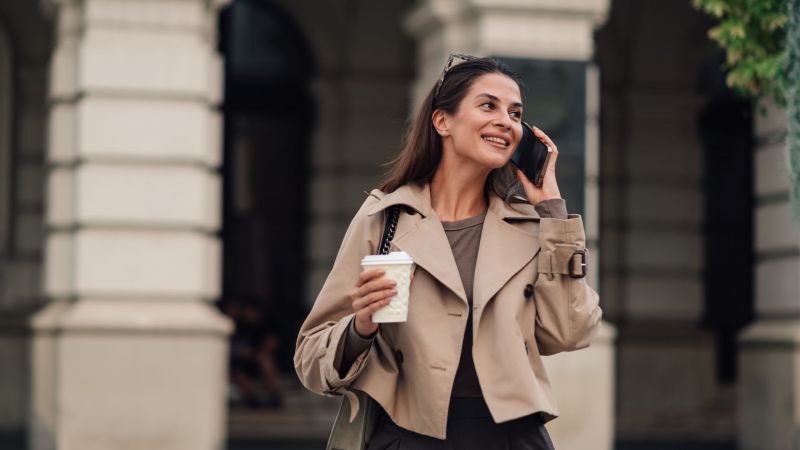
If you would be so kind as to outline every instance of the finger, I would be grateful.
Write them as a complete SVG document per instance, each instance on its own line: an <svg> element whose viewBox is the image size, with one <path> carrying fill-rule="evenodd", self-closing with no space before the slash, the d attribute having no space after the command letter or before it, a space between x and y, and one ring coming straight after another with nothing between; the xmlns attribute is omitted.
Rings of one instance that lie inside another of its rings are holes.
<svg viewBox="0 0 800 450"><path fill-rule="evenodd" d="M390 303L391 299L391 298L387 299L384 299L380 301L375 302L366 308L364 310L366 315L367 314L368 314L370 318L376 311L386 306Z"/></svg>
<svg viewBox="0 0 800 450"><path fill-rule="evenodd" d="M538 193L540 188L527 178L527 176L522 171L518 169L517 177L522 185L524 191L526 195L530 201L535 201L538 197ZM547 171L545 171L545 176L547 175Z"/></svg>
<svg viewBox="0 0 800 450"><path fill-rule="evenodd" d="M367 307L360 310L355 314L357 318L365 319L371 321L372 315L378 310L384 307L390 303L390 299L385 299L374 303Z"/></svg>
<svg viewBox="0 0 800 450"><path fill-rule="evenodd" d="M374 291L363 297L361 297L353 301L352 306L353 306L353 310L358 311L376 302L382 301L394 297L397 293L397 289L384 289L386 290Z"/></svg>
<svg viewBox="0 0 800 450"><path fill-rule="evenodd" d="M371 292L374 291L392 288L396 286L397 284L393 279L380 277L382 278L372 279L365 284L364 284L356 290L355 294L357 297L361 297L365 296Z"/></svg>
<svg viewBox="0 0 800 450"><path fill-rule="evenodd" d="M372 269L362 271L359 275L356 286L359 287L361 286L370 280L385 275L385 270L378 268Z"/></svg>
<svg viewBox="0 0 800 450"><path fill-rule="evenodd" d="M558 153L557 147L550 137L540 129L534 126L533 125L533 130L535 135L541 139L546 145L550 147L553 153Z"/></svg>
<svg viewBox="0 0 800 450"><path fill-rule="evenodd" d="M555 174L556 167L556 163L559 153L557 147L549 137L543 132L537 128L533 129L537 130L541 139L548 147L550 153L547 166L545 169L545 177L550 173Z"/></svg>
<svg viewBox="0 0 800 450"><path fill-rule="evenodd" d="M554 150L550 153L550 157L548 163L548 167L546 168L546 172L551 172L555 173L556 163L556 161L558 157L558 150Z"/></svg>
<svg viewBox="0 0 800 450"><path fill-rule="evenodd" d="M522 184L525 189L531 188L533 184L527 177L521 169L516 169L515 173L518 179Z"/></svg>
<svg viewBox="0 0 800 450"><path fill-rule="evenodd" d="M359 298L354 301L352 305L354 311L359 311L367 307L375 302L381 301L392 298L397 294L396 290L390 290L381 291L377 291L372 293L364 297Z"/></svg>
<svg viewBox="0 0 800 450"><path fill-rule="evenodd" d="M540 188L535 185L526 177L522 171L518 169L517 172L517 177L522 185L525 194L528 199L532 204L536 204L539 200L539 192Z"/></svg>

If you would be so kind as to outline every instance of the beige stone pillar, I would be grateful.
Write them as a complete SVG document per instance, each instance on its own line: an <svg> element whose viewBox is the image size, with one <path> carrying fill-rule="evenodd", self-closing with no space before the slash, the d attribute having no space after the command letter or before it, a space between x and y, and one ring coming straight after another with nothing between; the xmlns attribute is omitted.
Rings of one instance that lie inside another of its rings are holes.
<svg viewBox="0 0 800 450"><path fill-rule="evenodd" d="M590 250L590 284L596 288L598 279L597 254L599 207L598 201L599 149L598 113L599 109L599 75L595 66L589 62L593 53L593 32L605 20L609 5L607 0L570 0L566 1L534 0L523 2L516 0L428 0L420 2L406 17L405 26L417 41L418 77L412 91L413 103L417 106L440 74L450 52L515 58L586 63L585 172L584 191L587 238ZM614 326L605 323L590 349L545 358L545 363L553 383L562 417L547 425L558 450L610 450L613 446L614 420Z"/></svg>
<svg viewBox="0 0 800 450"><path fill-rule="evenodd" d="M800 240L798 236L799 224L791 219L789 196L789 178L787 173L786 138L787 120L785 112L767 102L767 115L755 114L756 155L755 160L755 241L756 321L741 333L740 342L738 409L739 415L738 448L742 450L794 450L800 447L800 280Z"/></svg>
<svg viewBox="0 0 800 450"><path fill-rule="evenodd" d="M227 339L232 324L207 303L220 295L220 244L216 234L220 218L220 185L221 119L217 110L222 88L222 63L216 49L216 17L223 0L59 0L51 4L58 31L51 61L47 188L45 290L52 303L33 319L33 391L30 439L32 449L76 449L209 450L223 448L225 442Z"/></svg>

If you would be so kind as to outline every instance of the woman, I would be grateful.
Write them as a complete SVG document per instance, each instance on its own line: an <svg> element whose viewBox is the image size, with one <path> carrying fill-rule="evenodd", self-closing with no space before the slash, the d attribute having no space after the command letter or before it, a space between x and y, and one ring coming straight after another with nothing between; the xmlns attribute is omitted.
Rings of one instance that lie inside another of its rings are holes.
<svg viewBox="0 0 800 450"><path fill-rule="evenodd" d="M451 55L439 81L431 88L407 134L405 146L379 190L373 190L351 222L332 269L300 333L295 356L296 371L306 388L325 395L346 394L354 389L365 392L381 406L380 420L367 448L493 449L553 449L543 424L558 414L541 356L587 347L599 327L601 315L597 294L587 286L585 276L585 237L580 216L568 215L555 178L557 147L540 129L533 132L553 150L541 188L536 186L508 162L522 134L522 104L520 80L505 64L491 59ZM383 229L385 209L393 205L403 205L391 250L405 250L418 265L410 288L408 322L373 324L370 316L395 294L394 284L378 270L361 271L360 259L375 252ZM528 199L514 195L521 184ZM451 67L454 56L466 61Z"/></svg>

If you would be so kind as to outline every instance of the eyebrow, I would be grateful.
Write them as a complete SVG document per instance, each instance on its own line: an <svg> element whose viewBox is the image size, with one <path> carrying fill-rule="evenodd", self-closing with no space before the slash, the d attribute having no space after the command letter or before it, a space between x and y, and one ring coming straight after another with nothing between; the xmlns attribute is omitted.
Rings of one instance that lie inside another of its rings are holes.
<svg viewBox="0 0 800 450"><path fill-rule="evenodd" d="M491 94L485 93L481 93L477 95L476 94L476 98L481 97L487 97L492 100L495 101L499 101L499 98ZM517 107L523 107L523 104L520 102L513 102L510 106Z"/></svg>

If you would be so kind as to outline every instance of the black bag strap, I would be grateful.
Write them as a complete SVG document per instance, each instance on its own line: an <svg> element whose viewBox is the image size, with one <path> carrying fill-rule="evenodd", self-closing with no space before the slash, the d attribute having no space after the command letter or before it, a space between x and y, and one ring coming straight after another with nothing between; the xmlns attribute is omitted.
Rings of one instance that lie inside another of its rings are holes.
<svg viewBox="0 0 800 450"><path fill-rule="evenodd" d="M385 223L383 234L378 247L378 255L384 255L389 253L390 245L396 231L401 205L393 205L386 209L386 215L387 219Z"/></svg>

